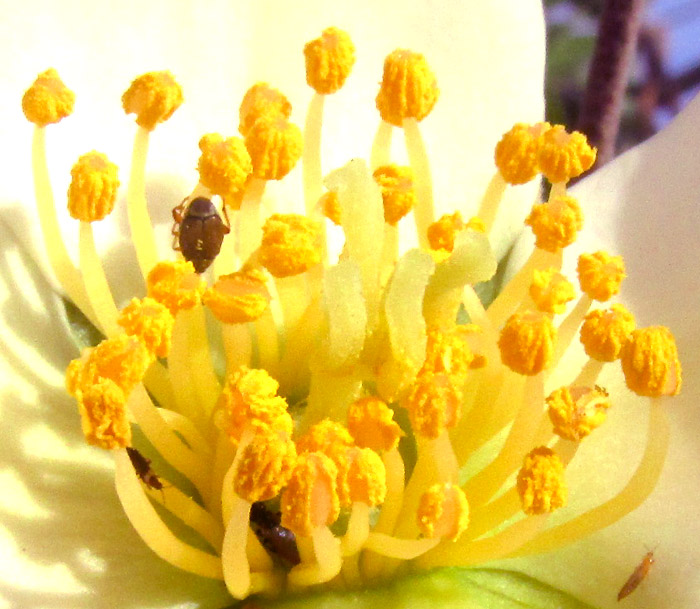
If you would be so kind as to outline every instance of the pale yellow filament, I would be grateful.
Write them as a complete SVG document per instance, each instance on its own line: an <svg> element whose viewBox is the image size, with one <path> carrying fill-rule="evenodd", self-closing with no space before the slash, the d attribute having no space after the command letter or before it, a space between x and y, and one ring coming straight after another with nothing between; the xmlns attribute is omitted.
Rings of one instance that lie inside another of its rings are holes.
<svg viewBox="0 0 700 609"><path fill-rule="evenodd" d="M377 131L374 138L370 156L370 167L371 171L375 171L378 167L390 164L390 154L393 131L393 126L386 122L380 121Z"/></svg>
<svg viewBox="0 0 700 609"><path fill-rule="evenodd" d="M319 526L314 529L311 536L315 558L315 562L309 563L303 562L292 569L289 574L288 579L291 586L298 587L304 587L329 581L335 577L340 572L342 565L342 559L340 551L340 543L327 526Z"/></svg>
<svg viewBox="0 0 700 609"><path fill-rule="evenodd" d="M237 253L241 263L245 263L252 254L259 248L262 238L261 204L266 184L265 180L252 177L247 187L238 214L237 232L238 232L236 241L238 249Z"/></svg>
<svg viewBox="0 0 700 609"><path fill-rule="evenodd" d="M346 532L341 541L341 553L343 557L352 556L359 552L366 540L370 532L370 523L369 521L370 509L368 504L357 502L353 502Z"/></svg>
<svg viewBox="0 0 700 609"><path fill-rule="evenodd" d="M235 495L230 510L230 515L228 519L224 539L221 559L225 583L230 594L237 599L243 599L248 595L251 584L251 574L246 549L248 537L251 503Z"/></svg>
<svg viewBox="0 0 700 609"><path fill-rule="evenodd" d="M365 544L365 549L386 557L404 560L412 560L434 548L441 542L440 538L410 539L402 539L381 533L371 532Z"/></svg>
<svg viewBox="0 0 700 609"><path fill-rule="evenodd" d="M306 215L311 218L319 214L316 205L322 193L321 141L323 114L325 95L315 93L311 99L307 113L304 129L304 138L302 158L302 171L303 187Z"/></svg>
<svg viewBox="0 0 700 609"><path fill-rule="evenodd" d="M500 172L496 172L488 184L481 201L477 215L484 223L487 233L491 231L501 202L506 189L507 185Z"/></svg>
<svg viewBox="0 0 700 609"><path fill-rule="evenodd" d="M408 118L403 120L405 142L410 164L414 174L414 181L417 201L413 211L419 243L422 248L429 249L427 234L428 226L434 222L433 195L432 179L428 156L416 119Z"/></svg>

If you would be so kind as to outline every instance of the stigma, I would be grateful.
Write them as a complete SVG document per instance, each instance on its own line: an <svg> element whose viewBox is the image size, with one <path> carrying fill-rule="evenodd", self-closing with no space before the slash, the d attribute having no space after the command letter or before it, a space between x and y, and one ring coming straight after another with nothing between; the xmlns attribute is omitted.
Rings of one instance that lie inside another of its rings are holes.
<svg viewBox="0 0 700 609"><path fill-rule="evenodd" d="M135 115L135 143L126 203L131 237L146 289L127 303L115 303L93 240L92 222L107 221L120 199L117 166L95 150L77 159L67 197L68 213L80 223L80 260L73 262L57 234L42 146L46 127L71 115L74 97L53 69L41 74L22 99L25 115L36 126L37 198L50 262L66 293L105 338L68 364L66 379L87 443L114 455L117 491L126 515L146 545L167 562L203 577L222 580L232 597L278 596L326 585L352 588L389 579L405 564L421 569L465 565L548 551L586 536L633 511L653 489L669 443L664 403L681 390L681 366L671 330L660 326L640 327L618 298L626 272L622 257L602 251L579 255L576 276L565 275L563 261L585 224L585 211L566 186L593 165L596 152L583 135L545 122L511 125L494 145L492 185L474 205L435 213L430 165L418 125L440 108L438 80L423 54L399 48L386 56L377 97L378 134L403 129L409 165L394 163L388 138L376 137L370 164L358 158L337 169L321 165L322 108L351 83L356 50L347 32L329 27L303 48L311 101L303 130L295 123L290 99L267 82L253 83L240 99L238 134L207 133L188 145L199 150L198 181L173 204L173 249L157 243L143 183L148 145L184 101L183 92L170 72L147 73L135 79L122 96L124 112ZM566 504L581 491L567 482L567 469L580 445L605 425L618 400L632 396L650 411L647 441L637 472L606 504L606 518L596 521L594 507L581 514ZM505 191L542 178L551 182L551 195L535 204L521 223L534 237L534 252L491 303L482 303L476 291L496 274L492 227ZM273 201L265 184L302 169L304 213L286 201ZM624 375L630 395L613 395L598 382L604 367ZM397 238L400 224L414 223L419 247L402 252ZM171 516L183 522L199 540L195 544L168 526ZM156 456L169 467L155 472L147 455Z"/></svg>

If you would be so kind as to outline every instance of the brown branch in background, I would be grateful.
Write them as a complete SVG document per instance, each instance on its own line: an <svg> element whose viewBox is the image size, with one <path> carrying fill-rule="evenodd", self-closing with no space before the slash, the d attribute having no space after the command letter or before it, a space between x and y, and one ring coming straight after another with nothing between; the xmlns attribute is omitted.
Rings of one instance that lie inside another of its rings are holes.
<svg viewBox="0 0 700 609"><path fill-rule="evenodd" d="M597 168L613 158L625 91L628 82L630 65L635 53L642 12L644 7L644 0L606 0L599 26L598 34L578 123L577 129L585 133L591 142L598 147Z"/></svg>

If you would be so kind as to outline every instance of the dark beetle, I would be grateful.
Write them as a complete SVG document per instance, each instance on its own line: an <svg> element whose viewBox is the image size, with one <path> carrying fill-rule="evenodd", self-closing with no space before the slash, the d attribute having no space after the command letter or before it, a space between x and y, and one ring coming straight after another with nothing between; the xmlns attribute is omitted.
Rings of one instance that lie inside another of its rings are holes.
<svg viewBox="0 0 700 609"><path fill-rule="evenodd" d="M160 479L153 471L150 466L151 460L142 455L138 450L132 447L126 447L127 453L136 473L143 483L150 488L156 490L163 490L163 485Z"/></svg>
<svg viewBox="0 0 700 609"><path fill-rule="evenodd" d="M269 553L278 557L293 567L301 562L294 533L280 524L280 513L271 511L263 502L254 502L251 507L250 518L254 531L260 542Z"/></svg>
<svg viewBox="0 0 700 609"><path fill-rule="evenodd" d="M177 251L181 251L185 260L192 263L197 273L201 274L208 268L219 253L224 236L230 232L230 223L224 206L223 211L226 221L225 224L211 200L203 197L198 197L189 202L187 198L171 211L175 222L172 229L172 233L175 238L173 248Z"/></svg>

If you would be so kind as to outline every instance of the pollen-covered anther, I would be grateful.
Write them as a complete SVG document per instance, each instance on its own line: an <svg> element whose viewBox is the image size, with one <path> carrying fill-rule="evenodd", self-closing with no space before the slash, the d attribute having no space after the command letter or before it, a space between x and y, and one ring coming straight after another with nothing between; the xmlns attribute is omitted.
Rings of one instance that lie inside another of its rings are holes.
<svg viewBox="0 0 700 609"><path fill-rule="evenodd" d="M583 254L578 257L577 271L581 290L591 298L598 301L606 301L619 292L622 280L626 277L623 258L619 256L612 256L602 250L591 254Z"/></svg>
<svg viewBox="0 0 700 609"><path fill-rule="evenodd" d="M199 147L202 153L198 161L198 168L201 184L207 188L214 194L221 196L233 209L239 209L247 181L252 172L252 163L245 145L242 139L236 137L224 138L220 134L213 133L204 135L199 142Z"/></svg>
<svg viewBox="0 0 700 609"><path fill-rule="evenodd" d="M33 84L24 94L22 100L22 109L27 119L38 127L44 127L49 124L57 123L72 113L75 99L75 94L65 86L55 69L51 68L39 74Z"/></svg>
<svg viewBox="0 0 700 609"><path fill-rule="evenodd" d="M525 224L530 226L536 238L536 247L549 252L555 253L571 244L576 240L577 234L583 227L583 214L576 199L569 196L560 196L546 203L533 205L530 213L525 220Z"/></svg>
<svg viewBox="0 0 700 609"><path fill-rule="evenodd" d="M430 246L433 250L444 250L450 252L454 249L454 243L457 233L465 229L465 224L459 211L452 214L445 214L427 228L427 235Z"/></svg>
<svg viewBox="0 0 700 609"><path fill-rule="evenodd" d="M537 312L527 311L520 313L516 313L509 318L501 332L498 344L500 350L502 362L512 370L523 375L533 376L550 367L554 357L557 331L548 315Z"/></svg>
<svg viewBox="0 0 700 609"><path fill-rule="evenodd" d="M404 434L399 426L393 419L393 412L384 401L377 397L367 396L357 400L349 406L347 418L347 427L349 432L357 445L364 448L370 448L377 452L389 451L396 448L400 439Z"/></svg>
<svg viewBox="0 0 700 609"><path fill-rule="evenodd" d="M382 120L396 127L401 127L404 119L413 118L419 122L429 114L437 101L439 94L436 78L423 55L409 50L397 49L388 55L384 62L383 75L379 93L376 98L376 106L380 113Z"/></svg>
<svg viewBox="0 0 700 609"><path fill-rule="evenodd" d="M538 162L540 170L551 183L565 183L587 171L594 164L596 157L596 148L590 146L585 135L576 131L568 133L563 125L555 125L543 133L540 138L538 156Z"/></svg>
<svg viewBox="0 0 700 609"><path fill-rule="evenodd" d="M379 167L373 172L373 178L380 188L383 202L385 222L391 225L396 225L398 221L411 211L415 205L417 200L414 186L413 173L411 167L391 164Z"/></svg>
<svg viewBox="0 0 700 609"><path fill-rule="evenodd" d="M179 310L188 310L199 304L203 292L206 286L204 280L197 274L191 262L187 261L164 261L156 264L149 273L146 279L148 296L165 305L171 312L175 316Z"/></svg>
<svg viewBox="0 0 700 609"><path fill-rule="evenodd" d="M287 483L292 473L297 457L295 445L286 433L266 428L260 428L256 432L251 441L243 447L233 481L235 494L250 502L265 501L276 497Z"/></svg>
<svg viewBox="0 0 700 609"><path fill-rule="evenodd" d="M245 145L251 158L254 176L264 180L280 180L292 170L301 157L303 147L302 134L299 128L282 116L263 116L255 121L245 137Z"/></svg>
<svg viewBox="0 0 700 609"><path fill-rule="evenodd" d="M154 356L163 358L167 356L170 350L174 318L166 306L152 298L146 297L142 299L134 298L121 312L117 322L125 331L129 335L134 336L140 340Z"/></svg>
<svg viewBox="0 0 700 609"><path fill-rule="evenodd" d="M225 419L222 423L226 431L233 440L238 441L247 429L257 430L270 428L290 436L293 430L293 422L287 410L288 405L282 397L277 395L278 383L264 369L250 369L243 365L227 377L216 407L223 411Z"/></svg>
<svg viewBox="0 0 700 609"><path fill-rule="evenodd" d="M568 490L565 479L565 467L556 453L547 447L542 446L532 450L525 458L517 477L517 490L520 498L523 511L529 515L535 515L549 513L567 504Z"/></svg>
<svg viewBox="0 0 700 609"><path fill-rule="evenodd" d="M545 270L539 270L537 269L533 271L533 280L529 290L530 295L539 311L552 314L560 314L564 312L566 308L566 304L575 298L575 292L574 287L566 278L566 277L553 268Z"/></svg>
<svg viewBox="0 0 700 609"><path fill-rule="evenodd" d="M454 380L464 379L474 356L468 344L468 336L469 330L465 331L465 327L455 325L450 328L432 327L428 329L425 360L419 374L427 372L434 373L443 373L449 375Z"/></svg>
<svg viewBox="0 0 700 609"><path fill-rule="evenodd" d="M239 132L245 137L257 120L263 116L272 117L281 117L287 119L291 116L292 107L286 96L276 89L271 87L268 83L261 82L254 85L248 89L242 100L239 110Z"/></svg>
<svg viewBox="0 0 700 609"><path fill-rule="evenodd" d="M421 495L417 513L417 522L420 532L427 538L442 538L452 541L456 540L467 528L469 523L469 505L463 490L459 487L448 483L436 483Z"/></svg>
<svg viewBox="0 0 700 609"><path fill-rule="evenodd" d="M271 297L267 289L264 272L254 269L250 269L220 276L215 284L204 293L202 298L203 302L220 322L230 324L244 323L256 320L267 310Z"/></svg>
<svg viewBox="0 0 700 609"><path fill-rule="evenodd" d="M108 378L100 378L94 383L84 387L78 400L82 429L87 442L92 445L108 450L122 448L131 445L131 431L126 410L126 398L124 392L115 382Z"/></svg>
<svg viewBox="0 0 700 609"><path fill-rule="evenodd" d="M152 132L158 124L167 121L182 103L184 99L182 89L170 72L166 71L145 73L134 80L122 97L123 110L128 114L136 114L136 124Z"/></svg>
<svg viewBox="0 0 700 609"><path fill-rule="evenodd" d="M304 272L321 261L322 252L321 243L321 232L319 223L304 216L296 214L274 214L268 218L263 226L263 234L260 249L260 261L272 275L279 278L295 275Z"/></svg>
<svg viewBox="0 0 700 609"><path fill-rule="evenodd" d="M681 366L674 337L668 328L661 326L651 326L633 331L621 351L620 357L623 371L627 385L630 389L639 395L651 397L673 396L680 392L682 381L682 373Z"/></svg>
<svg viewBox="0 0 700 609"><path fill-rule="evenodd" d="M68 191L68 209L71 216L76 219L86 222L91 222L101 220L107 216L113 209L117 194L119 183L117 175L118 171L117 166L109 161L105 154L93 151L80 157L71 170L71 181Z"/></svg>
<svg viewBox="0 0 700 609"><path fill-rule="evenodd" d="M282 513L281 524L299 536L309 537L315 528L332 524L339 515L340 505L336 487L338 471L333 461L323 454L316 452L299 455L287 487L282 493L280 507Z"/></svg>
<svg viewBox="0 0 700 609"><path fill-rule="evenodd" d="M586 315L580 330L580 341L583 345L587 355L595 360L611 362L619 358L622 348L637 325L633 314L620 304L613 304L608 310L599 309L593 310Z"/></svg>
<svg viewBox="0 0 700 609"><path fill-rule="evenodd" d="M533 125L522 123L515 124L509 131L504 134L496 146L494 154L495 163L503 179L509 184L516 185L527 183L535 177L539 171L538 162L538 157L541 135L550 128L549 123L541 122Z"/></svg>
<svg viewBox="0 0 700 609"><path fill-rule="evenodd" d="M341 88L350 73L355 61L355 48L349 36L346 32L335 27L330 27L325 29L320 37L309 42L305 45L304 50L307 83L319 94L332 94Z"/></svg>
<svg viewBox="0 0 700 609"><path fill-rule="evenodd" d="M435 439L446 429L454 427L459 420L463 395L462 387L463 379L458 380L444 372L440 373L424 372L418 375L402 405L407 409L412 428L415 434L428 438Z"/></svg>
<svg viewBox="0 0 700 609"><path fill-rule="evenodd" d="M328 191L319 198L318 205L323 215L330 220L338 227L341 223L341 211L339 202L336 191Z"/></svg>
<svg viewBox="0 0 700 609"><path fill-rule="evenodd" d="M347 459L347 450L353 447L355 443L349 431L339 422L328 419L324 419L313 425L303 436L297 438L297 448L300 453L321 452L337 463Z"/></svg>
<svg viewBox="0 0 700 609"><path fill-rule="evenodd" d="M369 448L354 448L349 451L347 467L342 473L344 492L345 497L340 497L341 505L349 505L355 502L363 503L373 507L383 503L386 495L386 473L384 463L377 453Z"/></svg>
<svg viewBox="0 0 700 609"><path fill-rule="evenodd" d="M611 405L608 393L602 388L597 386L593 387L566 386L553 391L546 399L549 416L556 434L565 439L577 442L587 436L595 429L605 422L607 415L607 410Z"/></svg>

